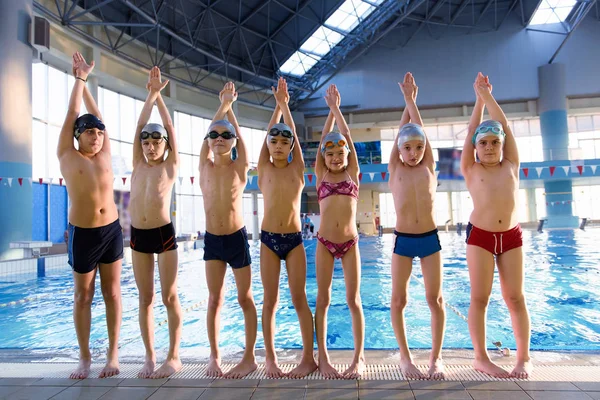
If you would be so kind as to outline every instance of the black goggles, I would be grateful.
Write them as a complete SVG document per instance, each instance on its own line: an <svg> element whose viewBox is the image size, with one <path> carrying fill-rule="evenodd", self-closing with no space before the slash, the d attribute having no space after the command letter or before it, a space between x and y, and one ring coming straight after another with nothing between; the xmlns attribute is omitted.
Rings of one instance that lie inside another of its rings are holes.
<svg viewBox="0 0 600 400"><path fill-rule="evenodd" d="M141 132L141 140L154 139L163 139L168 142L168 138L164 136L159 132L155 132L157 131L153 132Z"/></svg>
<svg viewBox="0 0 600 400"><path fill-rule="evenodd" d="M282 130L275 128L273 128L269 131L268 135L271 136L277 136L281 134L282 137L289 138L293 138L293 134L291 131L287 130Z"/></svg>
<svg viewBox="0 0 600 400"><path fill-rule="evenodd" d="M226 140L230 140L231 139L236 138L236 135L228 131L223 132L219 133L215 131L210 131L206 136L205 138L216 139L219 137L221 137Z"/></svg>
<svg viewBox="0 0 600 400"><path fill-rule="evenodd" d="M105 129L105 125L101 123L91 121L89 122L81 123L76 126L76 131L80 134L81 134L87 130L96 128L99 130L104 131Z"/></svg>

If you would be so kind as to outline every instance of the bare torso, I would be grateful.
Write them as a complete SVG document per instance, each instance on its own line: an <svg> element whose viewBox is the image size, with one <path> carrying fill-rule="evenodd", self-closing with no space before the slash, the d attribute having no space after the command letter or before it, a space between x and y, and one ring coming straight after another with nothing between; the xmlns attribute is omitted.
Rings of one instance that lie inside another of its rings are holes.
<svg viewBox="0 0 600 400"><path fill-rule="evenodd" d="M101 151L93 157L86 157L74 149L63 155L60 159L60 169L65 180L71 205L69 212L69 221L72 225L83 228L92 228L104 226L112 223L118 219L117 209L114 200L112 163L110 154Z"/></svg>
<svg viewBox="0 0 600 400"><path fill-rule="evenodd" d="M321 219L319 230L319 235L328 240L337 243L343 243L357 236L358 235L356 223L357 200L350 196L344 195L332 195L319 202L320 207ZM351 179L345 171L337 174L327 173L326 181L331 182L339 182ZM322 181L321 180L317 181L317 189Z"/></svg>
<svg viewBox="0 0 600 400"><path fill-rule="evenodd" d="M507 161L503 162L493 167L486 167L478 163L473 165L466 180L467 187L473 200L474 208L469 219L471 223L479 228L492 232L499 232L508 230L517 225L518 221L516 206L518 199L519 180L516 169L513 164Z"/></svg>
<svg viewBox="0 0 600 400"><path fill-rule="evenodd" d="M225 235L234 233L244 226L242 202L244 189L247 181L246 171L241 171L242 167L238 166L233 163L229 165L216 165L209 161L206 166L201 170L200 179L200 186L203 196L206 219L206 231L215 235Z"/></svg>
<svg viewBox="0 0 600 400"><path fill-rule="evenodd" d="M270 163L266 163L263 167L259 168L259 173L258 184L264 199L264 216L262 222L261 229L273 233L290 233L301 232L300 209L301 192L304 187L304 179L303 170L289 166L282 168L277 168Z"/></svg>
<svg viewBox="0 0 600 400"><path fill-rule="evenodd" d="M170 208L172 192L175 176L175 165L167 160L158 165L153 166L149 164L144 160L140 160L134 167L131 179L131 197L129 205L132 226L139 229L150 229L160 227L171 223L170 212Z"/></svg>
<svg viewBox="0 0 600 400"><path fill-rule="evenodd" d="M434 203L437 186L437 180L433 172L427 167L423 165L418 165L414 167L399 165L390 173L389 186L393 195L396 214L396 224L395 228L397 232L416 234L428 232L434 230L436 227L434 216Z"/></svg>

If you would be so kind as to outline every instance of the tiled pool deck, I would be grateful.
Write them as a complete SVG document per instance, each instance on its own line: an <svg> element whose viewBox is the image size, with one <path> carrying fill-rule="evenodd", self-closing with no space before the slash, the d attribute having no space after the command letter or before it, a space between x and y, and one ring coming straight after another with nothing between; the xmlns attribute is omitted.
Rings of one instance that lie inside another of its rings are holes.
<svg viewBox="0 0 600 400"><path fill-rule="evenodd" d="M470 351L444 351L447 366L446 381L408 380L402 376L397 366L397 353L382 351L367 351L368 370L360 380L323 380L317 371L304 379L269 379L265 377L263 364L252 374L240 380L206 379L206 363L185 363L184 368L170 379L150 380L136 378L141 363L122 363L120 376L104 379L96 379L102 366L100 361L93 365L91 379L73 380L65 379L74 367L75 363L37 361L15 362L15 356L0 358L5 363L0 363L0 399L122 399L126 400L149 399L181 400L194 399L286 399L397 399L498 400L502 399L517 400L526 399L543 400L600 399L600 354L535 352L532 357L537 367L529 380L500 379L491 378L472 370L469 361ZM296 352L285 352L280 359L284 372L294 368L293 359L297 358ZM351 353L344 351L337 352L331 351L332 360L346 362ZM427 352L417 350L414 357L424 371L427 358ZM497 362L507 367L514 362L514 357L495 356ZM226 370L234 365L226 362L222 369ZM335 364L340 370L344 364Z"/></svg>

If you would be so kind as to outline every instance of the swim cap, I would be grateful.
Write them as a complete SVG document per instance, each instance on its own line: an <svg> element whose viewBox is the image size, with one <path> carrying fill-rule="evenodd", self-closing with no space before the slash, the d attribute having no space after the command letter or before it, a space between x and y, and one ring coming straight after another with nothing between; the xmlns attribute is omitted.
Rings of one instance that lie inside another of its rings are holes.
<svg viewBox="0 0 600 400"><path fill-rule="evenodd" d="M225 128L235 136L237 136L237 133L234 127L229 121L225 120L219 120L212 122L208 129L208 133L214 130L214 128L219 127L223 127Z"/></svg>
<svg viewBox="0 0 600 400"><path fill-rule="evenodd" d="M409 141L416 140L422 141L422 142L426 143L426 136L423 129L420 125L412 123L407 123L400 128L399 132L397 145L399 150L400 150L403 144Z"/></svg>
<svg viewBox="0 0 600 400"><path fill-rule="evenodd" d="M93 115L88 113L78 117L75 122L74 127L74 135L77 140L84 131L88 130L86 129L91 129L96 128L102 131L105 131L105 126L100 119Z"/></svg>
<svg viewBox="0 0 600 400"><path fill-rule="evenodd" d="M327 148L337 146L344 147L350 152L349 146L348 146L346 138L342 134L338 132L332 131L325 135L322 141L321 150L322 155L326 150Z"/></svg>
<svg viewBox="0 0 600 400"><path fill-rule="evenodd" d="M278 123L274 125L273 125L269 131L268 132L268 136L275 137L280 135L285 138L287 138L291 140L291 148L293 149L295 143L294 142L294 137L292 129L286 124L284 123Z"/></svg>
<svg viewBox="0 0 600 400"><path fill-rule="evenodd" d="M153 133L159 133L161 138L168 140L168 134L166 130L162 125L155 123L149 123L142 129L141 134L142 141L146 135L146 139L150 137L154 139L159 139L159 137L154 137Z"/></svg>
<svg viewBox="0 0 600 400"><path fill-rule="evenodd" d="M503 130L502 124L497 121L493 120L486 120L481 123L477 128L472 138L472 142L474 146L483 138L489 136L497 136L503 143L505 140L505 133Z"/></svg>

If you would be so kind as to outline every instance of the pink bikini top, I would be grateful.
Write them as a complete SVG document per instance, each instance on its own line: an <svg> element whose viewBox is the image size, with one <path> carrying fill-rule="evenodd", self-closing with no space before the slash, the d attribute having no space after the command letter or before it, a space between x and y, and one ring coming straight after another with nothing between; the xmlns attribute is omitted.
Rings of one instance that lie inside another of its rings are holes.
<svg viewBox="0 0 600 400"><path fill-rule="evenodd" d="M358 200L359 196L359 189L356 183L348 176L349 179L344 181L338 182L327 182L322 180L317 190L318 200L319 202L324 199L330 196L335 195L344 195L352 197Z"/></svg>

